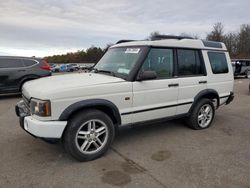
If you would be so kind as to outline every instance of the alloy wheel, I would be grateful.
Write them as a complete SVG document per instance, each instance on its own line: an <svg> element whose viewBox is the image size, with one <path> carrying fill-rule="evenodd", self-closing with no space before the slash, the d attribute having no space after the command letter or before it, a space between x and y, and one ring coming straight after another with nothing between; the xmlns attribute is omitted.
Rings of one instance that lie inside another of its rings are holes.
<svg viewBox="0 0 250 188"><path fill-rule="evenodd" d="M211 123L213 116L213 110L211 105L209 104L204 104L200 109L198 115L198 123L200 127L204 128L208 126L209 126L210 122Z"/></svg>
<svg viewBox="0 0 250 188"><path fill-rule="evenodd" d="M95 120L90 120L82 124L78 130L76 136L75 141L79 151L85 154L92 154L97 152L102 149L105 145L107 141L108 137L108 130L107 126L104 122L97 119L93 119Z"/></svg>

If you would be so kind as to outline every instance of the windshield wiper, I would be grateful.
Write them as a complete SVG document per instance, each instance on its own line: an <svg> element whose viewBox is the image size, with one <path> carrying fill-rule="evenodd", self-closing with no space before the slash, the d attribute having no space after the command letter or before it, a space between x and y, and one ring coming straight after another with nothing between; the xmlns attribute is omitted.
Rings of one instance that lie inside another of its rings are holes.
<svg viewBox="0 0 250 188"><path fill-rule="evenodd" d="M106 70L100 70L96 68L91 69L96 73L107 73L111 75L112 76L116 76L115 72L110 71Z"/></svg>

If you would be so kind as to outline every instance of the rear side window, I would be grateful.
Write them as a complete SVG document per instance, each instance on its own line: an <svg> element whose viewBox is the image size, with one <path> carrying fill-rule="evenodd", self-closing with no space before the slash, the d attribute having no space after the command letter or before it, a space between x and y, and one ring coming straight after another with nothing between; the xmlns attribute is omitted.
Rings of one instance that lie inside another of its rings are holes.
<svg viewBox="0 0 250 188"><path fill-rule="evenodd" d="M20 59L15 59L13 58L14 59L9 58L11 59L7 58L0 58L0 68L14 68L23 67L23 61Z"/></svg>
<svg viewBox="0 0 250 188"><path fill-rule="evenodd" d="M248 61L243 61L242 64L242 66L250 66L250 62Z"/></svg>
<svg viewBox="0 0 250 188"><path fill-rule="evenodd" d="M142 67L142 70L140 71L155 71L157 75L157 78L161 79L168 78L172 77L173 73L173 51L174 50L170 49L152 48L151 49Z"/></svg>
<svg viewBox="0 0 250 188"><path fill-rule="evenodd" d="M204 67L201 60L198 50L191 50L183 49L179 49L177 50L178 64L178 75L181 76L189 76L204 75Z"/></svg>
<svg viewBox="0 0 250 188"><path fill-rule="evenodd" d="M24 59L23 61L25 66L27 67L32 66L36 64L37 63L33 60Z"/></svg>
<svg viewBox="0 0 250 188"><path fill-rule="evenodd" d="M208 52L208 55L212 70L213 73L215 74L219 74L228 73L228 66L226 58L225 53L219 52Z"/></svg>

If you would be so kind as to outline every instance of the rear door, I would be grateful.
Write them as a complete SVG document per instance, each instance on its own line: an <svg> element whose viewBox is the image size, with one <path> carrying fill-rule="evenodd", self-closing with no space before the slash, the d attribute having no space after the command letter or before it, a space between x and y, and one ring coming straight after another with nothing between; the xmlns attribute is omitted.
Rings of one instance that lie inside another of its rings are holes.
<svg viewBox="0 0 250 188"><path fill-rule="evenodd" d="M137 81L133 82L133 108L132 115L133 122L138 122L156 119L172 116L176 115L176 108L178 93L178 82L177 78L174 78L174 49L155 48L151 48L151 49L139 73L139 74L145 71L155 71L157 75L157 78L152 80Z"/></svg>
<svg viewBox="0 0 250 188"><path fill-rule="evenodd" d="M208 71L210 76L209 77L208 88L216 90L218 92L220 99L220 104L224 103L227 99L227 98L233 90L233 86L234 82L233 73L230 57L228 52L218 51L210 51L210 50L206 52L207 57L207 61L210 66L208 66L207 71Z"/></svg>
<svg viewBox="0 0 250 188"><path fill-rule="evenodd" d="M199 50L185 49L177 49L177 59L179 90L178 101L177 114L184 114L188 112L191 106L195 96L201 91L207 88L207 78L205 66L202 54L203 53Z"/></svg>
<svg viewBox="0 0 250 188"><path fill-rule="evenodd" d="M25 74L25 69L22 60L17 58L0 58L0 92L2 93L17 92L19 89L19 82L23 74Z"/></svg>

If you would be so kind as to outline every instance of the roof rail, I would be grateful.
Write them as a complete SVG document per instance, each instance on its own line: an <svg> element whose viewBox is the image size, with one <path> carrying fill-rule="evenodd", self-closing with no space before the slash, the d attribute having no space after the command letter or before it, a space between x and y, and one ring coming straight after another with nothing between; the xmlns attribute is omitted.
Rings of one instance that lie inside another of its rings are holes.
<svg viewBox="0 0 250 188"><path fill-rule="evenodd" d="M128 42L132 42L137 40L118 40L120 41L116 42L116 44L117 44Z"/></svg>
<svg viewBox="0 0 250 188"><path fill-rule="evenodd" d="M192 37L182 36L168 35L156 35L152 37L151 40L158 40L171 39L175 39L179 40L186 39L195 39Z"/></svg>

